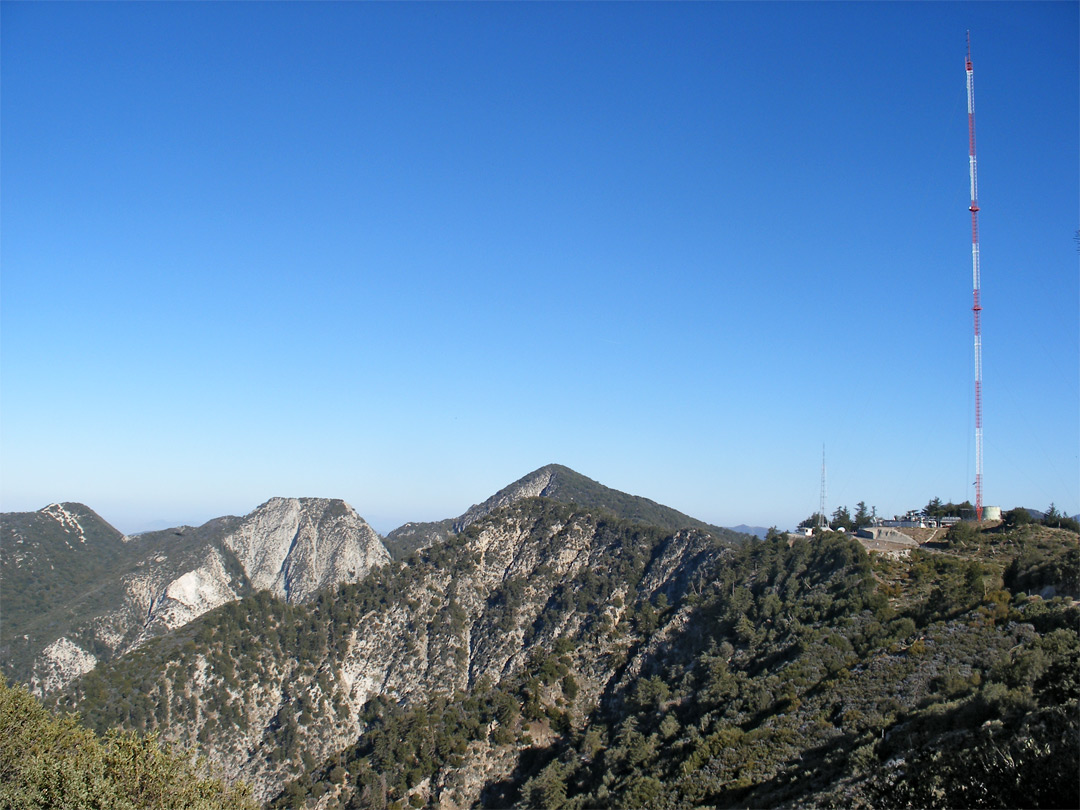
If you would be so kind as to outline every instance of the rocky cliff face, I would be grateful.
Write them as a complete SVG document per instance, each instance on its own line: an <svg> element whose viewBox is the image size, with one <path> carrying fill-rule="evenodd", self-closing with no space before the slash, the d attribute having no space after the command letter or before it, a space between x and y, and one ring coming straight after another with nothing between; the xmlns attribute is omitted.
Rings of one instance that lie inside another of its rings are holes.
<svg viewBox="0 0 1080 810"><path fill-rule="evenodd" d="M474 505L453 522L453 532L460 532L479 519L500 508L508 506L526 498L539 497L547 495L556 476L557 469L556 465L549 465L535 471L513 483L496 493L481 504Z"/></svg>
<svg viewBox="0 0 1080 810"><path fill-rule="evenodd" d="M177 629L213 609L261 588L291 602L309 599L322 587L361 579L373 567L387 563L390 557L376 534L352 508L340 500L274 498L243 518L222 517L197 528L183 527L126 538L81 504L54 504L36 513L5 515L1 546L4 562L5 624L2 642L5 673L15 680L25 680L39 696L57 690L99 662L139 647L153 637Z"/></svg>
<svg viewBox="0 0 1080 810"><path fill-rule="evenodd" d="M246 517L237 529L223 538L223 544L237 556L253 588L268 591L291 602L306 600L326 585L354 581L363 577L371 568L389 562L389 555L376 533L349 505L339 500L311 498L274 498L259 507Z"/></svg>

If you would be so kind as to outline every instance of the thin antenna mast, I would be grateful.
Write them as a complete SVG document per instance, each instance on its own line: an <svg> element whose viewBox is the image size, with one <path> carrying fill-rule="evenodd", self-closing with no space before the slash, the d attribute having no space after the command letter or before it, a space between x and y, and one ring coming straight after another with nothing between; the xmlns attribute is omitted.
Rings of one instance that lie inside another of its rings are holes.
<svg viewBox="0 0 1080 810"><path fill-rule="evenodd" d="M828 526L825 509L826 509L826 476L825 453L825 446L823 443L822 460L821 485L819 515L817 528L823 532Z"/></svg>
<svg viewBox="0 0 1080 810"><path fill-rule="evenodd" d="M969 135L970 206L972 229L973 307L975 371L975 470L976 518L981 522L983 509L982 490L982 373L980 316L982 308L980 300L981 286L978 229L978 204L977 171L974 112L973 68L970 51L970 31L967 35L966 73Z"/></svg>

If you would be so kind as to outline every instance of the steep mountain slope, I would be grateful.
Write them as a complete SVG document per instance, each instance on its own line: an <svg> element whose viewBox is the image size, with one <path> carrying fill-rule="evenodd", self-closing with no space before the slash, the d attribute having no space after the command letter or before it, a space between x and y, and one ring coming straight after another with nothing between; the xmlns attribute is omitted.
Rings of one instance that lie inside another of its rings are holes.
<svg viewBox="0 0 1080 810"><path fill-rule="evenodd" d="M949 554L916 552L907 560L871 559L859 544L842 535L745 545L725 557L700 559L682 597L655 599L632 621L637 637L593 708L580 718L572 635L524 673L490 688L403 709L378 703L366 711L371 721L357 745L287 787L274 807L465 806L583 809L597 807L1072 807L1080 803L1076 766L1080 758L1080 611L1071 596L1046 601L1020 591L1021 583L1051 585L1060 593L1077 594L1080 560L1075 533L976 531L968 525L950 535Z"/></svg>
<svg viewBox="0 0 1080 810"><path fill-rule="evenodd" d="M10 658L10 644L14 638L36 630L38 625L57 621L52 614L59 609L81 608L93 610L95 605L105 603L111 595L93 588L114 570L125 567L135 558L125 536L84 505L75 503L51 504L36 512L3 514L0 518L0 590L2 594L3 621L0 625L0 654L6 665Z"/></svg>
<svg viewBox="0 0 1080 810"><path fill-rule="evenodd" d="M205 612L260 588L291 601L306 599L324 586L362 578L372 567L388 562L389 557L374 531L346 503L323 499L275 499L263 504L244 518L222 517L196 528L182 527L126 538L83 506L52 506L37 513L5 515L0 541L4 562L4 622L0 640L5 676L28 683L40 695L56 690L101 661L139 646L152 637L184 625Z"/></svg>
<svg viewBox="0 0 1080 810"><path fill-rule="evenodd" d="M223 544L237 556L254 590L266 590L291 602L302 601L328 585L360 579L372 568L389 562L389 555L374 531L345 501L319 498L274 498L259 507L245 518L238 527L223 538Z"/></svg>
<svg viewBox="0 0 1080 810"><path fill-rule="evenodd" d="M405 560L410 554L446 540L453 534L454 519L449 518L435 522L408 522L388 533L383 539L383 543L394 560Z"/></svg>
<svg viewBox="0 0 1080 810"><path fill-rule="evenodd" d="M59 686L92 667L98 658L131 645L142 630L156 594L165 591L169 582L187 569L203 562L207 552L204 535L218 524L194 532L181 529L160 533L160 537L125 537L88 508L79 504L54 504L33 513L8 513L0 521L0 557L2 561L3 621L0 625L0 656L6 677L32 683L39 694Z"/></svg>
<svg viewBox="0 0 1080 810"><path fill-rule="evenodd" d="M185 745L196 745L229 775L253 780L257 797L270 798L300 772L354 742L370 722L364 707L379 698L404 707L514 678L554 650L561 639L574 639L572 650L563 651L575 673L581 705L599 700L620 663L639 641L635 617L662 594L665 601L679 601L703 562L731 553L703 531L688 529L674 533L577 509L545 499L525 499L477 521L450 540L427 549L409 565L393 564L361 583L323 593L311 604L289 605L264 593L223 607L171 635L153 640L132 654L99 667L76 682L62 705L75 707L101 729L117 723L161 732Z"/></svg>
<svg viewBox="0 0 1080 810"><path fill-rule="evenodd" d="M607 487L562 465L549 464L527 475L499 491L481 504L473 506L454 521L454 531L460 531L481 517L499 508L529 497L543 497L589 509L603 509L620 518L636 521L673 531L684 528L696 528L713 534L717 539L735 541L745 539L730 530L708 524L646 498L627 494Z"/></svg>
<svg viewBox="0 0 1080 810"><path fill-rule="evenodd" d="M472 523L498 509L531 497L545 497L562 503L589 509L602 509L620 518L641 522L673 531L683 528L696 528L708 532L718 539L727 542L741 542L750 538L738 532L708 524L648 499L609 488L562 465L549 464L534 471L503 488L480 504L472 506L459 517L434 523L409 523L389 533L384 541L395 559L403 559L414 550L445 539L454 533L460 532Z"/></svg>

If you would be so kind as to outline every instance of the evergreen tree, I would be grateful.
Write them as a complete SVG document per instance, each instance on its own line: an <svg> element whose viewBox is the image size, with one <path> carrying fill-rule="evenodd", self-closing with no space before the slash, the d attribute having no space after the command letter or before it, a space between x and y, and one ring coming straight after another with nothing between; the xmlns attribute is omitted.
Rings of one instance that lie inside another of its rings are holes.
<svg viewBox="0 0 1080 810"><path fill-rule="evenodd" d="M855 525L852 519L849 511L846 506L840 506L834 512L830 524L830 528L837 530L842 529L846 531L851 531Z"/></svg>

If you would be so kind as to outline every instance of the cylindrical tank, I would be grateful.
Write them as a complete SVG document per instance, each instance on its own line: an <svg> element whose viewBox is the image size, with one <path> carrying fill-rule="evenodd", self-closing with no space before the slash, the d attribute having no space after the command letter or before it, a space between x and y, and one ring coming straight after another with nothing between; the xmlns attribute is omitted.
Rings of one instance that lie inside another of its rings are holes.
<svg viewBox="0 0 1080 810"><path fill-rule="evenodd" d="M983 506L983 521L996 521L1002 519L1002 511L1000 506Z"/></svg>

